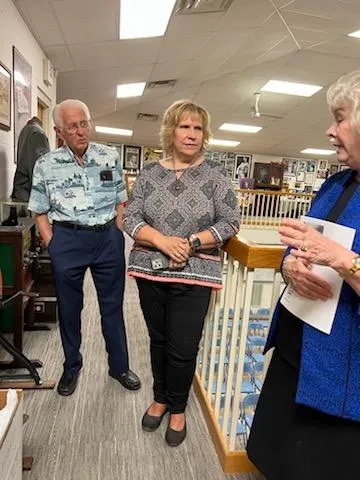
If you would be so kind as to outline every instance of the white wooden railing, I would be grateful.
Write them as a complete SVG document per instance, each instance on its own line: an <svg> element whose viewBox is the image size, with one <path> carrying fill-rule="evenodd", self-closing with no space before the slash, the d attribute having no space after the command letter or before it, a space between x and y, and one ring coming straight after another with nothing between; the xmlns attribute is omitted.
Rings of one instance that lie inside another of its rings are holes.
<svg viewBox="0 0 360 480"><path fill-rule="evenodd" d="M281 291L282 283L279 267L284 250L284 246L260 246L240 238L232 238L224 248L223 289L213 294L199 351L197 369L194 386L203 409L208 426L225 473L253 471L254 467L246 456L245 447L257 398L268 363L268 359L263 357L262 352L268 331L271 314Z"/></svg>
<svg viewBox="0 0 360 480"><path fill-rule="evenodd" d="M271 228L280 224L284 218L298 218L302 215L306 214L310 207L314 194L307 194L280 192L268 190L258 190L236 189L236 191L241 213L241 224L243 227L260 228Z"/></svg>

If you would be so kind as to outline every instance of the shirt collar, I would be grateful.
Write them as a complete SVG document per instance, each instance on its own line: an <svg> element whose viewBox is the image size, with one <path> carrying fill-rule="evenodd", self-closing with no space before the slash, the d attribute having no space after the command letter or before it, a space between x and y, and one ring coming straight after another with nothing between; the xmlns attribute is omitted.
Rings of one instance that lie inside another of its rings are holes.
<svg viewBox="0 0 360 480"><path fill-rule="evenodd" d="M73 152L66 143L64 146L68 153L74 160L77 164L81 166L80 162L79 161ZM91 144L89 141L89 144L83 156L84 164L85 166L88 162L88 155L91 148Z"/></svg>

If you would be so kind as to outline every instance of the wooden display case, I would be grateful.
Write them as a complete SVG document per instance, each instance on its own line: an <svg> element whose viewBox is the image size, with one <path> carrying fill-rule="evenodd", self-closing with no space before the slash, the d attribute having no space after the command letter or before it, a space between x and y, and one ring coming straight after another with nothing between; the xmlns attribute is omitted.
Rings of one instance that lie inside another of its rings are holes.
<svg viewBox="0 0 360 480"><path fill-rule="evenodd" d="M270 163L255 163L254 168L254 176L255 182L254 187L258 189L265 189L280 190L282 186L284 168L283 164L272 162Z"/></svg>

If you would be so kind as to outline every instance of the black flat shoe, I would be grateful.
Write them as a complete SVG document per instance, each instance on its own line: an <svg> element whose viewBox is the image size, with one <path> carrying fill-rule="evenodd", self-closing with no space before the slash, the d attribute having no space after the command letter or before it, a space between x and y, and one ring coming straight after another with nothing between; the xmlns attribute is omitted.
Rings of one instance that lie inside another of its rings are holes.
<svg viewBox="0 0 360 480"><path fill-rule="evenodd" d="M165 440L168 445L172 447L176 447L180 445L184 440L186 436L186 424L185 422L184 428L180 431L173 430L173 429L168 425L165 436Z"/></svg>
<svg viewBox="0 0 360 480"><path fill-rule="evenodd" d="M157 430L161 423L164 416L167 412L167 407L161 416L153 416L147 413L147 410L145 413L142 419L142 429L147 432L152 432L156 430Z"/></svg>
<svg viewBox="0 0 360 480"><path fill-rule="evenodd" d="M79 372L72 374L68 372L64 372L60 379L60 380L58 384L57 389L58 394L64 396L68 396L72 394L75 390L76 388L79 375Z"/></svg>
<svg viewBox="0 0 360 480"><path fill-rule="evenodd" d="M137 390L141 388L141 382L138 376L133 372L129 369L126 373L120 374L117 373L110 370L109 371L109 375L119 381L123 387L129 390Z"/></svg>

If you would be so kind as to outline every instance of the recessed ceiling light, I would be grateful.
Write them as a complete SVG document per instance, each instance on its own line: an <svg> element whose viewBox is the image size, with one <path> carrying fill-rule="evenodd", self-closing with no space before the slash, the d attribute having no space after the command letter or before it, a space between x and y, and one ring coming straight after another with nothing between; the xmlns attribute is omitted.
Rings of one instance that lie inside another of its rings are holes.
<svg viewBox="0 0 360 480"><path fill-rule="evenodd" d="M219 128L219 130L248 133L256 133L260 131L263 127L239 124L223 123Z"/></svg>
<svg viewBox="0 0 360 480"><path fill-rule="evenodd" d="M209 145L226 146L230 147L234 147L240 144L240 141L236 141L217 139L211 139L208 143Z"/></svg>
<svg viewBox="0 0 360 480"><path fill-rule="evenodd" d="M360 30L356 30L358 31L355 31L351 33L348 34L348 36L356 38L360 38Z"/></svg>
<svg viewBox="0 0 360 480"><path fill-rule="evenodd" d="M141 96L143 93L146 83L144 82L140 82L138 83L122 84L117 86L117 98L125 98Z"/></svg>
<svg viewBox="0 0 360 480"><path fill-rule="evenodd" d="M114 135L128 136L132 136L133 132L132 130L115 128L109 127L99 126L95 126L95 131L99 133L102 133Z"/></svg>
<svg viewBox="0 0 360 480"><path fill-rule="evenodd" d="M300 152L306 154L319 155L331 155L336 153L335 150L320 149L312 148L307 148L303 150Z"/></svg>
<svg viewBox="0 0 360 480"><path fill-rule="evenodd" d="M120 40L127 39L156 37L164 35L172 13L176 0L120 0Z"/></svg>
<svg viewBox="0 0 360 480"><path fill-rule="evenodd" d="M275 80L269 80L261 89L262 91L292 95L300 96L309 97L317 92L322 89L322 86L307 84L292 82L283 81Z"/></svg>

